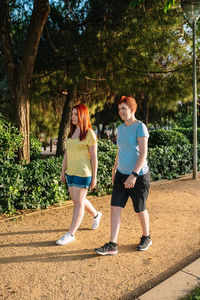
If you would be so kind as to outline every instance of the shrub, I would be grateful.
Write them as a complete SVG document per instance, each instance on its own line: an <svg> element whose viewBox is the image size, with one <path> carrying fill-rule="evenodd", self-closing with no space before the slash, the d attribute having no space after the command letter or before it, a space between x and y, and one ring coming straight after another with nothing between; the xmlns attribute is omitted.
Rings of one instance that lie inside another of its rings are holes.
<svg viewBox="0 0 200 300"><path fill-rule="evenodd" d="M10 123L5 120L1 114L0 115L0 157L4 159L15 159L17 156L18 150L21 145L22 147L23 138L18 129ZM31 159L35 159L40 157L41 149L41 144L36 138L32 137L30 139L30 153Z"/></svg>
<svg viewBox="0 0 200 300"><path fill-rule="evenodd" d="M6 212L13 214L18 209L33 209L46 208L55 203L61 203L70 198L70 197L65 185L61 183L60 176L62 165L62 158L51 157L46 159L35 159L29 164L17 164L10 160L4 161L2 160L0 164L0 171L2 175L0 182L0 212ZM99 140L98 155L99 164L98 173L98 186L94 189L89 191L89 195L102 195L109 194L112 188L111 181L111 176L113 164L116 155L117 147L109 141L103 141Z"/></svg>
<svg viewBox="0 0 200 300"><path fill-rule="evenodd" d="M5 159L13 159L17 156L17 152L19 148L22 144L22 137L18 129L13 126L5 120L1 114L0 115L0 158Z"/></svg>
<svg viewBox="0 0 200 300"><path fill-rule="evenodd" d="M60 174L62 166L62 158L52 157L44 160L38 159L34 160L29 164L24 167L23 180L24 184L21 196L17 204L18 208L22 209L33 208L46 208L55 203L61 203L67 199L69 199L69 194L65 187L60 180Z"/></svg>
<svg viewBox="0 0 200 300"><path fill-rule="evenodd" d="M37 139L33 137L30 137L30 156L31 160L36 159L41 157L41 146L42 146L40 141Z"/></svg>
<svg viewBox="0 0 200 300"><path fill-rule="evenodd" d="M112 178L111 180L112 171L117 151L117 146L114 144L109 140L99 140L98 143L98 171L97 178L98 184L96 188L90 191L89 189L89 195L96 195L98 196L103 195L110 194L112 189Z"/></svg>
<svg viewBox="0 0 200 300"><path fill-rule="evenodd" d="M174 130L181 133L191 142L189 143L193 144L193 128L191 127L189 128L178 128ZM197 139L199 146L200 144L200 128L197 128Z"/></svg>
<svg viewBox="0 0 200 300"><path fill-rule="evenodd" d="M62 162L62 158L51 157L45 160L39 159L34 160L29 164L22 165L14 163L9 160L0 162L0 171L2 175L0 182L0 212L8 212L12 214L18 209L31 209L46 208L55 203L61 203L67 199L69 199L69 194L64 184L61 183L60 178L60 174Z"/></svg>
<svg viewBox="0 0 200 300"><path fill-rule="evenodd" d="M156 147L156 146L160 147L161 146L170 146L185 145L189 145L190 143L188 139L181 133L174 130L173 130L157 129L159 130L154 130L150 132L149 143L149 147L152 148Z"/></svg>
<svg viewBox="0 0 200 300"><path fill-rule="evenodd" d="M61 204L70 197L65 185L60 182L60 176L62 165L62 157L54 157L43 159L38 159L32 160L30 164L19 164L15 163L13 158L6 159L0 155L0 213L5 212L11 214L15 213L19 209L33 209L46 208L55 203ZM185 173L191 172L192 168L192 145L184 144L186 145L166 146L162 146L149 149L148 158L148 163L150 167L151 179L155 180L167 178L168 179L176 178ZM89 195L100 196L111 193L112 188L111 179L112 170L116 155L117 150L117 146L110 141L106 140L99 140L98 145L98 170L97 179L98 183L94 190L89 190ZM198 147L199 159L199 168L200 166L200 146ZM9 150L6 157L13 157L8 155ZM11 148L7 147L7 149L13 149Z"/></svg>
<svg viewBox="0 0 200 300"><path fill-rule="evenodd" d="M4 161L1 157L0 160L0 171L1 175L0 180L0 213L5 212L15 213L16 209L17 203L20 198L21 194L21 190L23 189L24 185L23 179L24 167L23 165L14 163L14 161L9 159L5 160Z"/></svg>
<svg viewBox="0 0 200 300"><path fill-rule="evenodd" d="M115 144L114 145L112 141L105 139L102 139L98 140L98 151L104 153L104 152L107 153L114 151L115 153L117 150L117 146Z"/></svg>
<svg viewBox="0 0 200 300"><path fill-rule="evenodd" d="M170 179L177 178L181 175L191 172L192 168L192 145L178 145L176 146L163 146L152 148L149 149L148 158L148 162L150 170L151 178L152 181L163 179Z"/></svg>

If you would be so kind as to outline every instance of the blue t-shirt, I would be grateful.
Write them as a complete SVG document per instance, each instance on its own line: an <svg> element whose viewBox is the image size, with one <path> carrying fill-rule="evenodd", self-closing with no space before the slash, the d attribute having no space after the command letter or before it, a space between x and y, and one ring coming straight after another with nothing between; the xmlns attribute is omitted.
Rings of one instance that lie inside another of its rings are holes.
<svg viewBox="0 0 200 300"><path fill-rule="evenodd" d="M126 126L125 123L122 124L118 127L117 144L119 150L118 152L117 169L120 173L130 175L132 172L136 164L139 154L139 147L137 138L140 137L149 137L149 134L146 125L140 121L137 121L137 122L130 126ZM143 175L147 173L149 169L147 164L147 160L145 162L141 169L139 173L139 175Z"/></svg>

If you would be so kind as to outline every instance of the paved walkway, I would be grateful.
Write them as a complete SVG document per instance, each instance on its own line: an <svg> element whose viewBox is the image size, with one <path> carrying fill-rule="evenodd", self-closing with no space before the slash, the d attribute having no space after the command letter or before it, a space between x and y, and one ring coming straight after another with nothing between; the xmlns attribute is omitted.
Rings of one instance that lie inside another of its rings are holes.
<svg viewBox="0 0 200 300"><path fill-rule="evenodd" d="M176 300L180 299L188 294L195 288L200 285L200 258L199 258L180 271L163 282L150 290L138 298L138 300L160 300L158 299L167 300Z"/></svg>

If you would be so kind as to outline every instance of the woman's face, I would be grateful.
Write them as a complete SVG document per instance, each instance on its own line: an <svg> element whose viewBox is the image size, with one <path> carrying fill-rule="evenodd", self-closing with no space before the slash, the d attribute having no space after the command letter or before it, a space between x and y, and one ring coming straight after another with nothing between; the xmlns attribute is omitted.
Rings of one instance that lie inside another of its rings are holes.
<svg viewBox="0 0 200 300"><path fill-rule="evenodd" d="M78 114L77 109L74 108L72 111L72 117L71 115L72 124L74 125L78 125Z"/></svg>
<svg viewBox="0 0 200 300"><path fill-rule="evenodd" d="M118 105L118 109L120 118L124 121L125 121L129 120L132 116L133 113L129 107L129 106L124 103L122 103Z"/></svg>

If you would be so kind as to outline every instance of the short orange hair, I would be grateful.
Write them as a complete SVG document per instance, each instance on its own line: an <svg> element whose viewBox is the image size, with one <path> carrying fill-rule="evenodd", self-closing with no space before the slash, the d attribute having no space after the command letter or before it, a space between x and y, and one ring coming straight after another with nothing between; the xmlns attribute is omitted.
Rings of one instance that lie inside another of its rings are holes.
<svg viewBox="0 0 200 300"><path fill-rule="evenodd" d="M80 127L80 141L86 138L87 133L89 128L93 129L92 128L89 113L88 109L85 105L81 104L76 104L71 110L76 109L78 114L78 124ZM70 126L70 131L68 137L69 138L72 136L76 128L76 126L72 124L72 120L71 119Z"/></svg>
<svg viewBox="0 0 200 300"><path fill-rule="evenodd" d="M118 105L122 103L125 103L131 110L131 111L135 113L137 110L137 103L135 99L131 97L122 96L119 100L118 98Z"/></svg>

